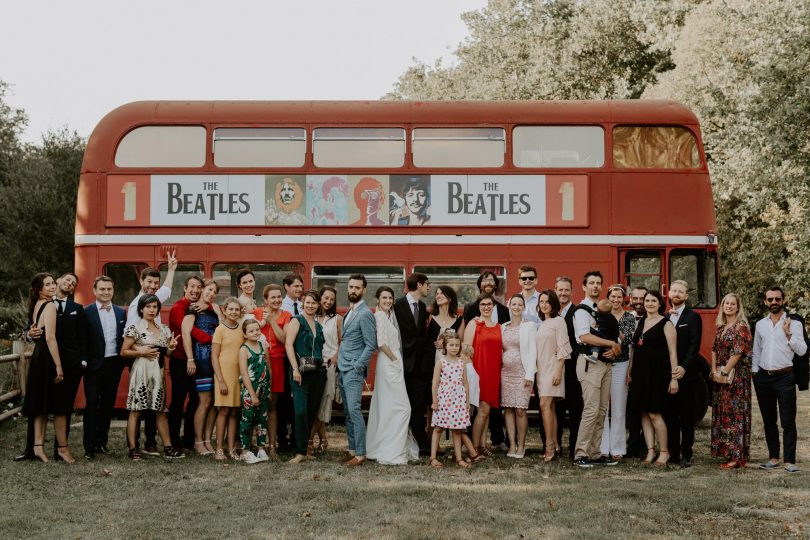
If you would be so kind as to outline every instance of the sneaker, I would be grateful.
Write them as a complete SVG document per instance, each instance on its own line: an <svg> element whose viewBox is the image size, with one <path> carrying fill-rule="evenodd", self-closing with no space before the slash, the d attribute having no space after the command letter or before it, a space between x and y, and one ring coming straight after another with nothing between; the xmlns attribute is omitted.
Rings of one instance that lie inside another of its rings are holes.
<svg viewBox="0 0 810 540"><path fill-rule="evenodd" d="M603 455L595 460L591 460L591 463L595 464L595 465L614 466L618 464L618 460L613 459L607 456Z"/></svg>
<svg viewBox="0 0 810 540"><path fill-rule="evenodd" d="M574 460L573 464L581 468L592 468L594 465L588 458L584 457L579 457Z"/></svg>
<svg viewBox="0 0 810 540"><path fill-rule="evenodd" d="M269 460L269 457L265 450L266 449L261 448L257 453L256 456L258 460L263 462Z"/></svg>
<svg viewBox="0 0 810 540"><path fill-rule="evenodd" d="M794 464L790 464L785 466L784 465L784 469L787 473L791 473L791 474L800 472L800 469Z"/></svg>
<svg viewBox="0 0 810 540"><path fill-rule="evenodd" d="M168 447L164 447L164 451L163 454L166 459L181 459L185 458L185 454L180 450L170 446L166 446Z"/></svg>
<svg viewBox="0 0 810 540"><path fill-rule="evenodd" d="M160 456L160 454L156 446L145 446L141 451L142 454L150 456Z"/></svg>
<svg viewBox="0 0 810 540"><path fill-rule="evenodd" d="M251 451L246 451L241 455L241 460L248 464L254 464L258 463L263 460L258 457Z"/></svg>
<svg viewBox="0 0 810 540"><path fill-rule="evenodd" d="M772 470L777 469L780 465L779 463L775 463L771 461L767 461L767 462L759 464L758 468L764 470Z"/></svg>
<svg viewBox="0 0 810 540"><path fill-rule="evenodd" d="M130 448L129 451L129 458L133 461L137 461L141 460L141 454L139 448L135 447L136 448Z"/></svg>

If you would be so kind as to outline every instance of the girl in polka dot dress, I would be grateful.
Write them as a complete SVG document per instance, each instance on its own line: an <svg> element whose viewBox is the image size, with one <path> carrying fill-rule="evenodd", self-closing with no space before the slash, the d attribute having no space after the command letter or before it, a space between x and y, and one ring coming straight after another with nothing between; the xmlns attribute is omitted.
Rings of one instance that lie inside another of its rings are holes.
<svg viewBox="0 0 810 540"><path fill-rule="evenodd" d="M464 361L460 359L461 340L455 332L447 332L444 336L443 356L435 365L432 390L433 400L431 459L430 463L431 467L442 467L441 462L436 458L441 435L444 429L449 429L452 434L456 462L459 467L466 468L471 465L462 458L461 450L462 442L462 434L470 424L470 414L468 402L469 391L465 365Z"/></svg>

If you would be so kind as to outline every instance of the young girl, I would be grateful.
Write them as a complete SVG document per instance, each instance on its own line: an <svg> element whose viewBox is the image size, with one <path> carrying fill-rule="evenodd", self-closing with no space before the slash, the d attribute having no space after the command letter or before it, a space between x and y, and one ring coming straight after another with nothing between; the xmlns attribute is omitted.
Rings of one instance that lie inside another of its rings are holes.
<svg viewBox="0 0 810 540"><path fill-rule="evenodd" d="M443 355L435 366L433 380L433 402L431 407L434 412L432 419L433 431L431 445L431 458L430 465L437 468L443 466L437 458L438 447L441 435L445 428L451 430L453 441L456 462L459 467L467 468L471 465L462 458L461 450L462 440L462 433L470 424L470 420L468 400L469 391L466 371L464 363L459 357L461 346L461 340L455 332L447 332L444 338Z"/></svg>
<svg viewBox="0 0 810 540"><path fill-rule="evenodd" d="M234 460L238 459L234 451L239 412L240 408L239 375L239 354L240 348L244 341L242 330L239 326L239 320L242 315L242 308L238 300L230 296L222 305L224 320L216 329L212 341L212 363L215 375L214 388L215 399L214 404L218 409L216 421L217 444L215 459L220 461L225 460L223 446L227 425L227 434L229 453L229 457Z"/></svg>
<svg viewBox="0 0 810 540"><path fill-rule="evenodd" d="M242 406L242 412L240 424L240 435L243 452L242 459L249 465L270 459L265 451L267 432L267 417L269 401L270 377L265 359L265 348L260 339L262 335L259 323L256 319L247 319L241 325L245 341L239 351L239 360L240 380L242 384L241 396ZM250 448L254 428L257 436L257 454L254 455Z"/></svg>

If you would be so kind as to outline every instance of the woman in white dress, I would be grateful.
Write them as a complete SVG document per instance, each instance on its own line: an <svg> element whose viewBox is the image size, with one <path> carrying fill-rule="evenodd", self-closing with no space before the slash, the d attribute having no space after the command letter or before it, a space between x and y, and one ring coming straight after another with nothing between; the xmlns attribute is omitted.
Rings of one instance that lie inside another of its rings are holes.
<svg viewBox="0 0 810 540"><path fill-rule="evenodd" d="M405 464L409 461L418 459L418 444L409 430L410 412L410 405L405 386L400 337L393 311L394 293L390 287L382 286L376 292L378 307L375 313L378 346L379 350L376 362L375 383L370 408L366 441L367 457L381 464L392 465Z"/></svg>

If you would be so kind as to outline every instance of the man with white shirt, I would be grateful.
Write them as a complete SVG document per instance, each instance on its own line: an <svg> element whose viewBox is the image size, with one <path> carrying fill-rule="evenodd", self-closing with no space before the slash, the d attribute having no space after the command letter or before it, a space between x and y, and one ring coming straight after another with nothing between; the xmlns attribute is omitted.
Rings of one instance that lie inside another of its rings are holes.
<svg viewBox="0 0 810 540"><path fill-rule="evenodd" d="M303 305L301 300L301 296L303 292L303 276L292 273L287 275L283 279L283 284L286 294L282 302L282 310L286 311L294 316L303 313Z"/></svg>
<svg viewBox="0 0 810 540"><path fill-rule="evenodd" d="M765 304L768 308L769 316L759 321L755 327L752 360L753 381L762 418L769 452L769 460L758 467L768 470L780 467L780 445L777 421L777 408L783 432L784 452L784 470L790 473L796 473L800 470L795 464L795 457L797 436L796 423L796 390L793 372L793 356L806 354L807 346L804 336L805 330L800 322L789 317L784 310L785 300L784 290L775 285L765 292Z"/></svg>
<svg viewBox="0 0 810 540"><path fill-rule="evenodd" d="M522 317L523 321L529 321L540 325L540 319L537 310L537 304L540 294L536 287L538 276L536 268L532 266L524 265L519 268L518 278L521 289L521 295L523 296L525 307Z"/></svg>
<svg viewBox="0 0 810 540"><path fill-rule="evenodd" d="M113 305L114 283L110 277L102 275L94 279L93 290L96 301L84 307L87 323L87 353L88 364L85 371L84 380L85 407L83 422L83 442L86 458L91 459L97 454L110 454L107 447L109 429L114 409L116 396L124 364L119 354L121 349L126 318L126 313L123 308Z"/></svg>
<svg viewBox="0 0 810 540"><path fill-rule="evenodd" d="M140 322L141 318L137 312L138 301L144 294L154 294L164 305L171 296L174 276L178 263L174 252L167 252L167 273L162 287L160 283L160 273L157 269L148 267L141 271L140 278L141 289L138 295L133 299L128 308L126 328ZM157 449L155 416L153 411L142 411L141 417L145 425L144 429L146 441L142 453L152 456L159 456L160 454ZM155 319L155 324L161 325L161 319L159 312ZM136 446L138 443L138 437L136 433ZM131 361L126 364L131 368ZM162 358L160 359L163 368Z"/></svg>
<svg viewBox="0 0 810 540"><path fill-rule="evenodd" d="M609 456L602 455L600 449L605 416L608 408L610 395L612 367L611 360L621 354L621 345L617 342L601 338L591 333L591 329L596 323L593 315L602 290L603 275L598 271L588 271L583 278L583 290L586 296L582 303L574 308L574 330L578 345L577 349L576 374L582 387L583 411L576 442L574 464L582 468L589 468L595 465L614 465L618 462ZM607 348L604 354L606 360L598 359L592 362L587 353L588 349L595 346Z"/></svg>

